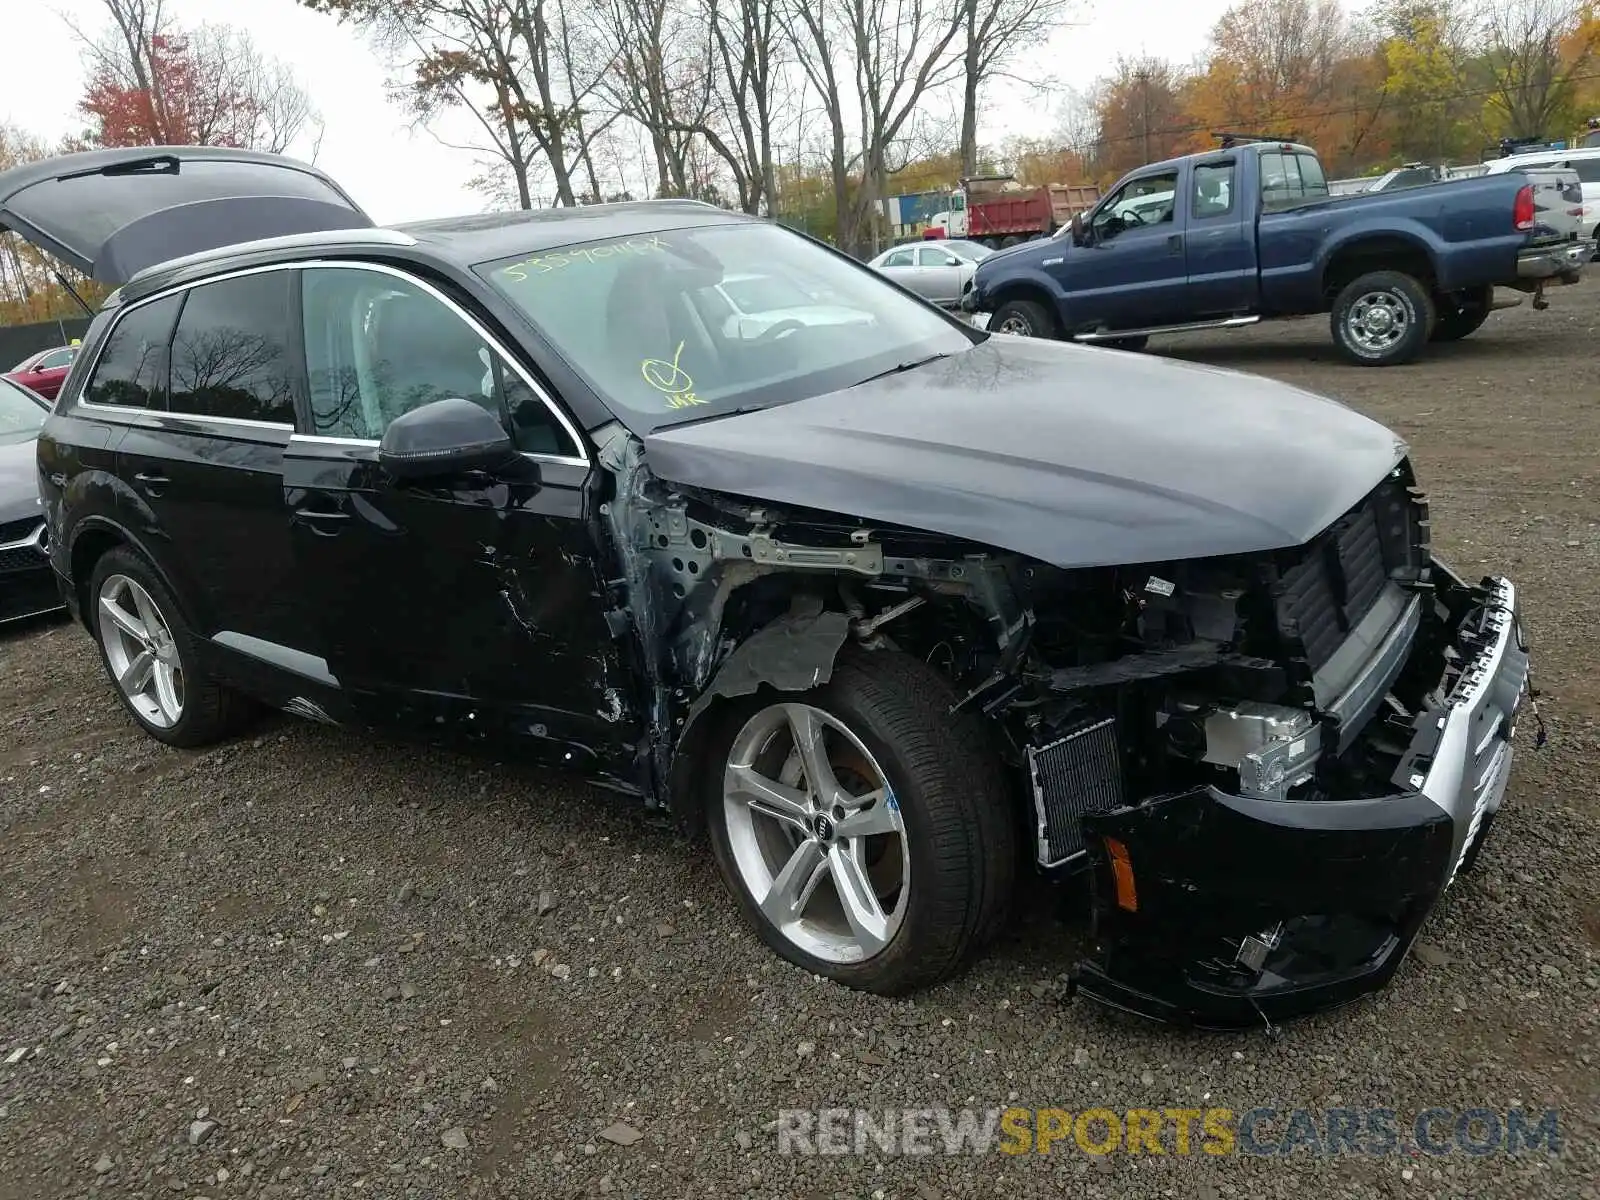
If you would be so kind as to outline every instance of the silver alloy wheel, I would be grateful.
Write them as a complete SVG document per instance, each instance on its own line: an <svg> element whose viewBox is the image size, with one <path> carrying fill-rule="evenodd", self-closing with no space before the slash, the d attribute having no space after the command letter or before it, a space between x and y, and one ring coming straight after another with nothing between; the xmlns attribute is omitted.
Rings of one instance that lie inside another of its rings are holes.
<svg viewBox="0 0 1600 1200"><path fill-rule="evenodd" d="M1029 321L1020 314L1014 313L1007 316L997 327L996 331L1021 336L1033 336L1033 330Z"/></svg>
<svg viewBox="0 0 1600 1200"><path fill-rule="evenodd" d="M898 801L872 754L837 717L803 703L779 703L762 709L749 719L735 736L724 773L724 821L740 882L778 932L804 953L831 963L858 963L874 957L891 943L903 922L909 895L910 869L909 843Z"/></svg>
<svg viewBox="0 0 1600 1200"><path fill-rule="evenodd" d="M1357 352L1366 357L1381 357L1405 337L1414 318L1410 300L1398 292L1375 291L1362 294L1350 307L1345 318L1346 331Z"/></svg>
<svg viewBox="0 0 1600 1200"><path fill-rule="evenodd" d="M135 579L119 574L106 577L96 602L100 636L111 671L125 697L141 718L156 728L170 728L182 718L184 699L183 672L171 630L147 591Z"/></svg>

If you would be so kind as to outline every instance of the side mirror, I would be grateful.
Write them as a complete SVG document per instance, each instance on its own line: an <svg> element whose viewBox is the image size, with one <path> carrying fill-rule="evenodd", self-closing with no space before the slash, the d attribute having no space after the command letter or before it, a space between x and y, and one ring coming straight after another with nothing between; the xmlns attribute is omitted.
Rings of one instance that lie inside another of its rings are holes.
<svg viewBox="0 0 1600 1200"><path fill-rule="evenodd" d="M1074 245L1081 246L1085 244L1085 228L1081 213L1075 211L1070 219L1071 238Z"/></svg>
<svg viewBox="0 0 1600 1200"><path fill-rule="evenodd" d="M448 398L429 403L400 416L388 425L378 449L378 464L397 479L412 480L443 477L475 470L493 470L518 457L515 445L499 419L481 406L461 398Z"/></svg>

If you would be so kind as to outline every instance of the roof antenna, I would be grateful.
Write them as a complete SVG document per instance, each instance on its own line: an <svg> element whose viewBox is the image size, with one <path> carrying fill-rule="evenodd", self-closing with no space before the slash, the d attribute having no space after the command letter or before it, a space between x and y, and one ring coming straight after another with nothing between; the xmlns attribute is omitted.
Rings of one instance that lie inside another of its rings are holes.
<svg viewBox="0 0 1600 1200"><path fill-rule="evenodd" d="M51 272L59 284L64 288L91 319L95 317L95 312L75 289L59 269L52 267Z"/></svg>

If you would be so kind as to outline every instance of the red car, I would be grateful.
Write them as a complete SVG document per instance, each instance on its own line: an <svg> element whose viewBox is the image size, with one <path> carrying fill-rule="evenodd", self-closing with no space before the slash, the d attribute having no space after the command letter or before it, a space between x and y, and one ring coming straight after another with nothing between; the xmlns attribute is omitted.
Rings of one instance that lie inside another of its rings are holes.
<svg viewBox="0 0 1600 1200"><path fill-rule="evenodd" d="M25 359L2 377L24 386L53 401L56 397L78 352L78 346L74 345L40 351Z"/></svg>

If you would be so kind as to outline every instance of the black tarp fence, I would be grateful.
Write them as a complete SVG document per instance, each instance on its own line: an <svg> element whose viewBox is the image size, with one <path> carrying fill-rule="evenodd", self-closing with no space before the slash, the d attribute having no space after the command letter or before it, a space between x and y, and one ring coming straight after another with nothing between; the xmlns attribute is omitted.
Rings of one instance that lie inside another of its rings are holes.
<svg viewBox="0 0 1600 1200"><path fill-rule="evenodd" d="M73 339L82 337L89 324L88 317L63 319L22 325L0 326L0 372L9 371L18 363L38 351L69 344Z"/></svg>

